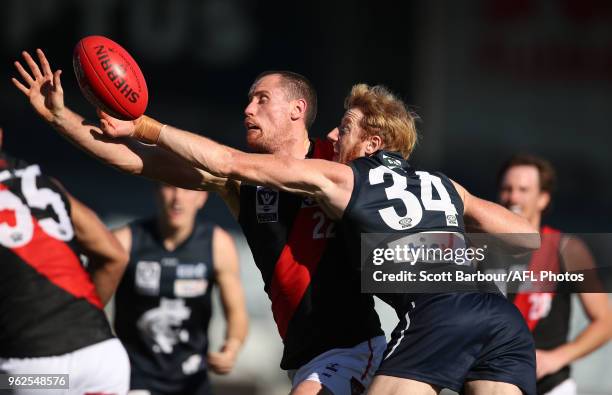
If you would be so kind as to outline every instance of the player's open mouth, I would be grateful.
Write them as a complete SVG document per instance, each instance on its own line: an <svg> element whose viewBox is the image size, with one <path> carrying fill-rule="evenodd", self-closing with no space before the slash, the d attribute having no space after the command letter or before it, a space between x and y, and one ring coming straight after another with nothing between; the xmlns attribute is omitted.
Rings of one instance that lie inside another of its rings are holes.
<svg viewBox="0 0 612 395"><path fill-rule="evenodd" d="M507 207L509 210L516 214L521 214L522 212L522 208L518 205L511 205Z"/></svg>
<svg viewBox="0 0 612 395"><path fill-rule="evenodd" d="M247 130L248 131L257 131L261 130L259 126L255 123L251 121L247 120L246 119L244 123Z"/></svg>

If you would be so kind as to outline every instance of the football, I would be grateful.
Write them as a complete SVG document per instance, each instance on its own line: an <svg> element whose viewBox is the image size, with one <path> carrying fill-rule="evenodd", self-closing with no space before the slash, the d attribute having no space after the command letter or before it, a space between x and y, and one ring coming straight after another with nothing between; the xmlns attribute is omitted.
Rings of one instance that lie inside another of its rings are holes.
<svg viewBox="0 0 612 395"><path fill-rule="evenodd" d="M132 120L138 118L145 112L148 101L148 91L144 77L137 63L125 49L115 42L103 36L87 36L79 41L75 48L73 58L73 66L80 89L89 102L96 107L114 117L125 120Z"/></svg>

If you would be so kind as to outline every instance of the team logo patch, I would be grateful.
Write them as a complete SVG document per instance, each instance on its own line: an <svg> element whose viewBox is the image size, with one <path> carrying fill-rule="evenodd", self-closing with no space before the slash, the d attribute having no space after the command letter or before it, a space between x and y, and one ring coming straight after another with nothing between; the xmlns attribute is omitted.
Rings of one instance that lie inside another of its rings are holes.
<svg viewBox="0 0 612 395"><path fill-rule="evenodd" d="M147 339L146 343L151 344L151 348L154 353L158 353L169 354L173 352L174 346L180 343L187 343L190 337L187 329L183 327L183 322L191 317L191 310L182 299L169 299L161 297L159 306L145 312L137 321L137 326L143 338Z"/></svg>
<svg viewBox="0 0 612 395"><path fill-rule="evenodd" d="M278 222L278 210L279 192L270 188L258 186L256 192L256 216L257 214L258 223Z"/></svg>
<svg viewBox="0 0 612 395"><path fill-rule="evenodd" d="M403 219L399 220L399 224L404 228L407 228L411 226L412 222L412 218L407 217L405 218L401 218Z"/></svg>
<svg viewBox="0 0 612 395"><path fill-rule="evenodd" d="M398 168L400 168L402 164L402 161L394 157L383 154L382 157L385 166L391 169Z"/></svg>
<svg viewBox="0 0 612 395"><path fill-rule="evenodd" d="M147 295L158 295L160 289L161 267L160 263L155 261L139 261L136 266L135 275L135 288L140 294Z"/></svg>

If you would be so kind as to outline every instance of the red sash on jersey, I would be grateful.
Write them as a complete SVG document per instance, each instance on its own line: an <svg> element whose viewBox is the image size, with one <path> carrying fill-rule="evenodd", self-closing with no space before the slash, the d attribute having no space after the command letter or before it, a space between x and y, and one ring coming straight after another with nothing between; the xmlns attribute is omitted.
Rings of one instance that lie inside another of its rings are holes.
<svg viewBox="0 0 612 395"><path fill-rule="evenodd" d="M284 340L291 318L299 305L309 285L327 244L327 239L323 237L317 239L313 237L316 226L318 232L325 232L332 222L326 216L323 223L319 213L323 214L321 208L316 205L311 207L301 207L297 212L287 243L284 247L276 264L270 290L270 296L272 303L272 310L280 335ZM328 141L316 139L312 158L332 160L333 156L333 145Z"/></svg>
<svg viewBox="0 0 612 395"><path fill-rule="evenodd" d="M529 263L529 268L539 279L539 273L543 271L550 271L556 273L560 271L559 251L561 236L561 231L544 225L541 232L542 236L543 234L541 247L537 251L533 252ZM555 292L524 292L516 295L514 302L515 306L519 309L525 320L530 330L533 331L540 319L547 315L550 308L550 304L555 295Z"/></svg>

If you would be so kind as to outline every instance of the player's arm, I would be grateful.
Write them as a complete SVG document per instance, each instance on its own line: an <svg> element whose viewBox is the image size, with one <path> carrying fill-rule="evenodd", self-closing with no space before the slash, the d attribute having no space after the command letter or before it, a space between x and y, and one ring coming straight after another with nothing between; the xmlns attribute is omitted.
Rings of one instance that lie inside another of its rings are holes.
<svg viewBox="0 0 612 395"><path fill-rule="evenodd" d="M52 71L48 61L41 50L37 50L40 67L27 52L23 52L24 59L29 68L29 72L16 60L15 65L22 80L12 79L15 86L29 98L30 103L36 112L62 135L77 146L101 161L122 171L175 185L183 188L208 190L220 193L234 212L238 200L235 194L239 189L233 181L214 176L199 169L194 168L177 156L158 147L146 146L129 139L108 139L99 128L89 123L81 116L65 107L60 77L61 70Z"/></svg>
<svg viewBox="0 0 612 395"><path fill-rule="evenodd" d="M219 288L227 325L225 340L219 352L208 352L208 366L215 372L219 374L226 374L230 372L235 363L237 355L245 340L248 330L248 317L245 305L245 300L240 278L238 254L232 237L225 231L220 228L216 227L213 234L213 261L216 282Z"/></svg>
<svg viewBox="0 0 612 395"><path fill-rule="evenodd" d="M89 271L99 296L104 305L110 300L118 285L125 269L129 256L115 236L110 232L94 212L82 203L67 193L71 208L71 217L75 232L75 236L89 260Z"/></svg>
<svg viewBox="0 0 612 395"><path fill-rule="evenodd" d="M463 187L454 181L452 181L464 204L464 216L466 227L470 232L478 233L482 232L495 235L506 249L510 249L516 253L523 251L534 250L540 248L540 237L537 229L532 226L529 221L497 204L477 197L471 194Z"/></svg>
<svg viewBox="0 0 612 395"><path fill-rule="evenodd" d="M612 338L612 310L608 294L602 293L583 292L578 294L585 313L589 321L587 327L582 330L575 339L552 350L537 350L537 371L538 377L553 373L576 360L591 353L603 345ZM561 256L566 270L583 272L587 276L597 273L593 257L584 242L574 237L564 237L561 251ZM599 289L599 281L592 277L587 280L589 288Z"/></svg>
<svg viewBox="0 0 612 395"><path fill-rule="evenodd" d="M131 229L128 224L119 228L112 230L112 234L116 237L119 242L128 255L128 260L131 253L132 239L132 234Z"/></svg>
<svg viewBox="0 0 612 395"><path fill-rule="evenodd" d="M313 159L298 159L285 155L255 154L243 152L218 143L208 138L167 125L162 125L149 117L140 117L137 128L127 129L114 118L102 113L101 128L108 136L115 137L135 136L172 152L194 166L218 177L233 179L274 188L315 198L324 205L329 215L334 218L340 218L349 201L353 185L353 174L349 166L329 161Z"/></svg>

